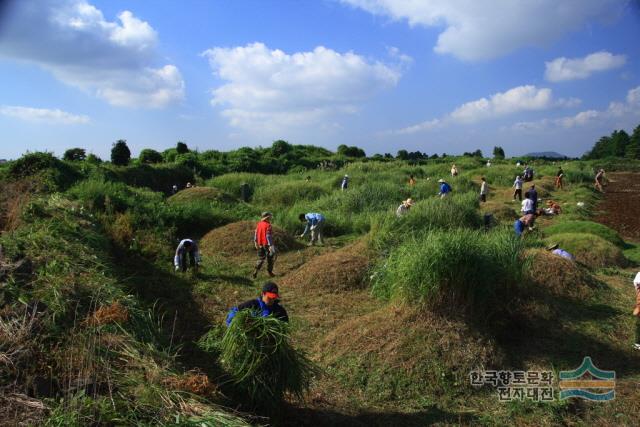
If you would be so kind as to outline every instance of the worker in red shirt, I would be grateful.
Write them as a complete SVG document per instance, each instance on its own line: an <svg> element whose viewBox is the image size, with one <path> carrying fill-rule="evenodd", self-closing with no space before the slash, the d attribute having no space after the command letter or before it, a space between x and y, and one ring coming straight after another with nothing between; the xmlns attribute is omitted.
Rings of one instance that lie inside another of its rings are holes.
<svg viewBox="0 0 640 427"><path fill-rule="evenodd" d="M258 257L252 277L255 279L266 258L267 261L267 270L270 277L274 277L273 268L275 259L276 249L273 243L271 220L273 215L269 212L262 212L261 219L258 223L254 235L254 243Z"/></svg>

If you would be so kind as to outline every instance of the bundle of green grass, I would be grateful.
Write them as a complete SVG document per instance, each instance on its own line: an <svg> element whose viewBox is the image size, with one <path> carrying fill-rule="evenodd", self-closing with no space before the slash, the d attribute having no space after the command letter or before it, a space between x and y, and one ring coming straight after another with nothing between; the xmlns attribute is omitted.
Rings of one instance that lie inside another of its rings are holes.
<svg viewBox="0 0 640 427"><path fill-rule="evenodd" d="M221 364L231 377L236 386L248 397L249 402L257 407L274 410L279 406L287 393L299 398L308 390L311 381L318 371L315 365L300 351L290 345L289 324L271 316L265 317L257 316L249 310L241 310L237 314L226 331L219 345Z"/></svg>

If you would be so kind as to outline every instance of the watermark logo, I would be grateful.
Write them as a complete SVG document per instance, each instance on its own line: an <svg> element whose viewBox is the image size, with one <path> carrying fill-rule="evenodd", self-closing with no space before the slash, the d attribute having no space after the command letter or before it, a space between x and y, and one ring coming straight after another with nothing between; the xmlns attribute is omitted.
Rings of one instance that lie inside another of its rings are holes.
<svg viewBox="0 0 640 427"><path fill-rule="evenodd" d="M575 397L593 401L608 401L615 398L615 390L616 376L615 371L606 371L596 368L590 357L585 357L582 363L577 369L570 371L560 371L559 376L560 400Z"/></svg>

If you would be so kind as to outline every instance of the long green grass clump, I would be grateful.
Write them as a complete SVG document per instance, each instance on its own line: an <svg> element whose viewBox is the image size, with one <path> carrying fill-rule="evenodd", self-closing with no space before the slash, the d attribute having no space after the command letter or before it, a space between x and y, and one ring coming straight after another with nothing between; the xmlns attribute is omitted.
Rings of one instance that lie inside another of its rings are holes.
<svg viewBox="0 0 640 427"><path fill-rule="evenodd" d="M568 233L583 233L592 234L602 238L619 247L625 247L625 242L616 231L602 224L590 221L563 221L552 225L544 229L545 234L552 236L557 234Z"/></svg>
<svg viewBox="0 0 640 427"><path fill-rule="evenodd" d="M289 324L273 317L256 316L249 310L241 310L235 317L220 342L220 354L222 365L233 379L234 383L238 386L255 406L273 409L280 405L286 392L301 397L308 389L317 370L313 364L303 353L290 345Z"/></svg>
<svg viewBox="0 0 640 427"><path fill-rule="evenodd" d="M479 314L488 312L493 305L502 304L521 281L526 262L523 258L524 243L507 230L499 230L488 233L465 229L441 230L430 232L417 239L409 239L391 252L389 258L377 268L374 277L372 290L375 295L387 299L400 299L412 304L424 305L431 308L458 312Z"/></svg>

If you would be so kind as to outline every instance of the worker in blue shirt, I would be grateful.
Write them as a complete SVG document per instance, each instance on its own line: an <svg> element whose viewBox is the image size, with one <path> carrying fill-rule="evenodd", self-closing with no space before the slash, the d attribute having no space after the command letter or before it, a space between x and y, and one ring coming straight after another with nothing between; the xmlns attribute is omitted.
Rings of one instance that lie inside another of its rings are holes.
<svg viewBox="0 0 640 427"><path fill-rule="evenodd" d="M440 187L440 192L437 194L442 198L446 197L452 190L451 186L444 180L443 179L439 179Z"/></svg>
<svg viewBox="0 0 640 427"><path fill-rule="evenodd" d="M249 309L261 317L266 317L271 315L283 321L288 322L288 315L286 311L279 303L279 299L278 286L272 282L266 282L263 287L260 297L247 301L231 309L226 318L226 323L228 327L237 313L241 310Z"/></svg>
<svg viewBox="0 0 640 427"><path fill-rule="evenodd" d="M303 232L300 236L300 238L304 238L306 234L310 231L311 233L311 238L310 243L307 245L312 247L317 240L322 246L323 242L323 234L322 234L325 223L325 218L322 214L318 213L306 213L308 214L301 213L299 216L299 220L307 223Z"/></svg>

